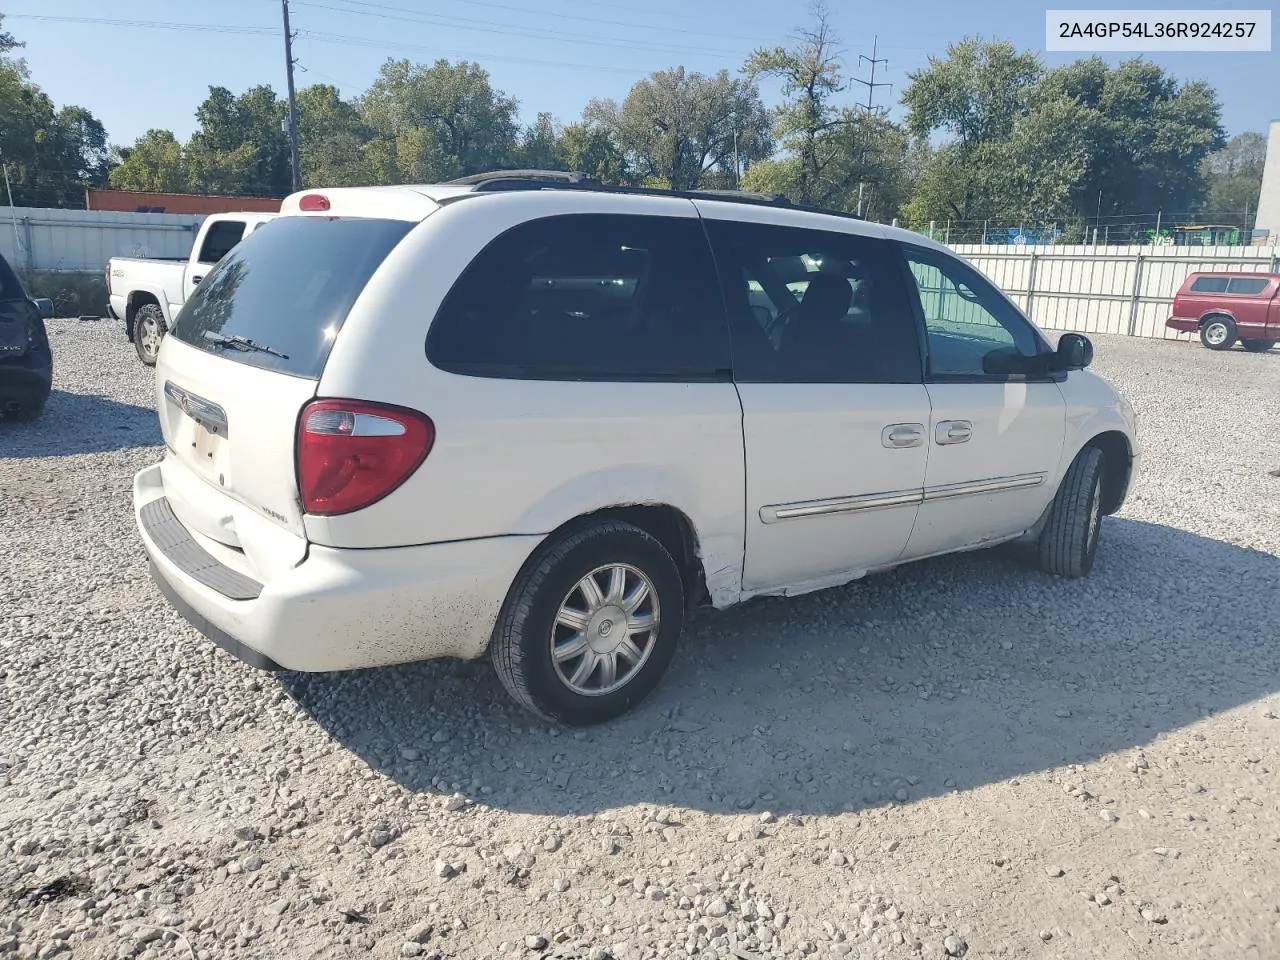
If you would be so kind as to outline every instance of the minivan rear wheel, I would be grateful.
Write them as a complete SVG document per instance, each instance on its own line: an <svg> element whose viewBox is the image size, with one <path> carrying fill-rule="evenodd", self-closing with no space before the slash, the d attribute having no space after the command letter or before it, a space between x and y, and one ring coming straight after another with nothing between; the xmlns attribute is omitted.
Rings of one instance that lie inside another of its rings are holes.
<svg viewBox="0 0 1280 960"><path fill-rule="evenodd" d="M678 566L664 545L642 529L619 521L603 521L570 528L542 545L527 562L516 579L503 606L491 640L490 655L501 682L521 705L548 719L575 727L612 720L634 707L654 689L671 662L682 630L685 606L684 589Z"/></svg>
<svg viewBox="0 0 1280 960"><path fill-rule="evenodd" d="M1213 316L1204 320L1200 328L1200 338L1203 345L1209 349L1221 351L1230 349L1236 341L1237 337L1236 325L1230 317L1220 316Z"/></svg>

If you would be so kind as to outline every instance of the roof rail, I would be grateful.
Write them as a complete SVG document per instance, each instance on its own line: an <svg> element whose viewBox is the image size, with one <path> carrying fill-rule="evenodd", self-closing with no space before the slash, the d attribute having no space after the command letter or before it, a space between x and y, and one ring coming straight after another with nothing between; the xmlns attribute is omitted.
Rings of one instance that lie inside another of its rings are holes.
<svg viewBox="0 0 1280 960"><path fill-rule="evenodd" d="M480 173L449 181L449 185L472 186L474 193L528 190L553 190L562 189L636 195L659 196L732 202L752 205L777 207L860 220L865 219L854 213L834 209L794 204L786 195L735 190L673 190L661 188L607 185L596 177L579 171L510 170Z"/></svg>
<svg viewBox="0 0 1280 960"><path fill-rule="evenodd" d="M483 172L447 181L448 185L473 186L479 191L492 190L530 188L535 189L545 183L562 183L574 185L600 183L598 179L580 171L562 171L526 169Z"/></svg>

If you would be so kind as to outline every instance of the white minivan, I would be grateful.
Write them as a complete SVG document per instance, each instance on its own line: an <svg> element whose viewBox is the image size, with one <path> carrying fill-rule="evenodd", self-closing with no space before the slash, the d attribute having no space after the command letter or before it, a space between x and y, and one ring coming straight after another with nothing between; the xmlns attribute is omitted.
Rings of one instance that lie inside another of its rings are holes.
<svg viewBox="0 0 1280 960"><path fill-rule="evenodd" d="M259 668L307 671L345 670L440 657L490 658L507 689L528 709L569 725L599 722L626 712L655 687L672 658L687 610L700 603L724 608L757 595L791 595L839 584L919 558L1023 539L1048 573L1082 577L1093 566L1102 516L1120 509L1139 459L1132 409L1106 382L1086 371L1093 348L1083 336L1065 333L1055 349L1000 290L947 248L908 232L763 196L610 188L579 175L489 174L450 184L304 191L232 251L195 290L158 353L156 391L166 455L135 478L135 516L158 585L175 607L209 639Z"/></svg>

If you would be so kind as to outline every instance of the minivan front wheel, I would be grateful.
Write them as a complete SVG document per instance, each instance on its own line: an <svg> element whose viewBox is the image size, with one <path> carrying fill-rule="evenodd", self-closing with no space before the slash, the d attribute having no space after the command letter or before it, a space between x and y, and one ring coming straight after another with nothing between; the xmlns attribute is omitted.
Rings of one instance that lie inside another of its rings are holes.
<svg viewBox="0 0 1280 960"><path fill-rule="evenodd" d="M682 628L685 605L683 585L678 567L666 548L646 531L625 522L605 521L571 528L540 547L517 576L501 612L491 642L490 655L502 684L520 704L550 720L576 726L605 722L629 711L654 689L672 660Z"/></svg>
<svg viewBox="0 0 1280 960"><path fill-rule="evenodd" d="M1080 578L1088 575L1094 563L1101 529L1104 455L1097 447L1083 448L1069 467L1052 502L1047 520L1041 532L1038 545L1039 565L1046 572L1068 578Z"/></svg>

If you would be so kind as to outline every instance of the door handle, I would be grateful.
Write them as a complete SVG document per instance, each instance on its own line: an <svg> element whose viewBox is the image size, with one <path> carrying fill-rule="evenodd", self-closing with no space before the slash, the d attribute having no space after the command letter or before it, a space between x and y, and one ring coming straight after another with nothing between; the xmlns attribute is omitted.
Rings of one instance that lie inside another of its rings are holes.
<svg viewBox="0 0 1280 960"><path fill-rule="evenodd" d="M204 277L200 276L193 276L191 279L193 285L198 285Z"/></svg>
<svg viewBox="0 0 1280 960"><path fill-rule="evenodd" d="M965 420L945 420L937 423L935 429L935 442L940 445L948 445L966 442L972 437L972 422Z"/></svg>
<svg viewBox="0 0 1280 960"><path fill-rule="evenodd" d="M887 425L882 432L882 445L887 448L894 449L917 447L923 444L924 428L923 424L911 423L900 423Z"/></svg>

